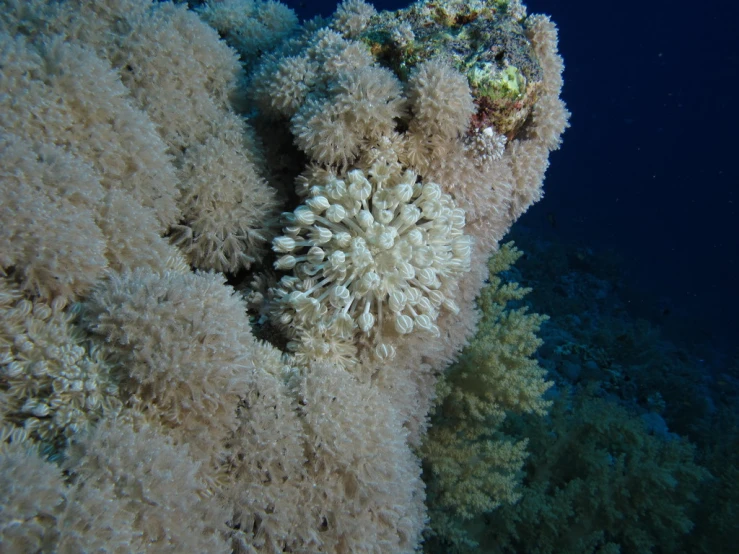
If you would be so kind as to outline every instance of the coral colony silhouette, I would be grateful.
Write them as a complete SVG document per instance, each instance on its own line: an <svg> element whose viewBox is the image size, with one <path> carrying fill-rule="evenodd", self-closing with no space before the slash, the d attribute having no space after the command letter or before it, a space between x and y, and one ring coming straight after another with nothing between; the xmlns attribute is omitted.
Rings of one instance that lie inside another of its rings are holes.
<svg viewBox="0 0 739 554"><path fill-rule="evenodd" d="M685 510L706 470L694 464L690 445L681 439L663 440L624 410L606 410L595 395L563 404L544 397L551 384L534 358L544 317L527 312L520 302L529 290L509 281L511 266L522 254L501 240L517 218L539 199L550 152L558 148L569 117L561 97L563 62L557 52L557 28L547 16L529 14L519 0L421 1L399 11L378 13L362 0L344 0L331 17L299 22L292 9L272 0L214 0L197 5L141 0L0 1L0 216L0 550L11 552L355 552L474 551L481 515L496 509L499 540L489 551L594 552L649 552L658 543L664 550L692 526ZM568 550L555 525L533 525L558 514L539 479L561 477L563 456L590 478L586 485L559 488L573 506L615 485L614 507L655 501L642 519L603 516L600 531L577 538L592 550ZM545 424L576 430L589 446L572 453ZM525 433L514 433L521 413L536 420ZM548 471L522 477L528 458ZM626 476L637 475L645 497ZM611 454L596 449L607 439Z"/></svg>

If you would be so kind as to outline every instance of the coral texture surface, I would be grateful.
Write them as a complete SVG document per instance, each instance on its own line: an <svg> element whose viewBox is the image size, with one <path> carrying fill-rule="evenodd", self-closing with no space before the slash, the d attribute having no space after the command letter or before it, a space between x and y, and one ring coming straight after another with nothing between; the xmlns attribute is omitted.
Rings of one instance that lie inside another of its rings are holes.
<svg viewBox="0 0 739 554"><path fill-rule="evenodd" d="M557 28L546 16L528 15L519 1L418 2L405 11L379 13L363 0L344 0L332 17L300 22L292 10L273 0L212 0L196 3L131 0L0 0L0 433L0 550L11 552L272 552L416 552L429 525L419 451L427 432L438 380L480 328L493 330L475 302L489 276L488 260L513 222L540 198L550 151L557 149L569 115L560 97L563 63L557 52ZM543 380L533 375L530 396L543 394Z"/></svg>

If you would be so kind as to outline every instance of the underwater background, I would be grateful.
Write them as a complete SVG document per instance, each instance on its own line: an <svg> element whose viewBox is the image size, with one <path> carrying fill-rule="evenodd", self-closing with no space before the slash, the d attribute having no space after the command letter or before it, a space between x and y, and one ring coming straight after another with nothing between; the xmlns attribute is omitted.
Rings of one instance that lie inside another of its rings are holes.
<svg viewBox="0 0 739 554"><path fill-rule="evenodd" d="M739 539L739 286L736 152L739 115L734 107L739 49L736 4L655 2L631 5L549 1L525 2L533 24L543 28L565 62L562 104L541 200L529 207L501 238L489 230L492 256L473 296L467 288L443 304L468 310L438 321L443 333L438 342L399 328L386 344L325 328L324 314L297 302L325 283L278 274L294 267L321 196L300 205L300 196L335 193L339 176L355 185L393 157L380 148L345 172L355 152L331 158L343 146L337 130L320 137L321 115L353 89L345 83L316 85L305 105L320 138L306 138L299 113L288 130L279 104L293 80L285 70L321 73L321 55L349 40L320 38L323 24L356 33L336 2L282 1L304 22L317 15L296 50L252 46L240 62L254 81L231 81L236 58L207 58L226 43L238 49L254 37L225 31L199 0L187 2L203 21L181 6L131 0L75 1L74 5L100 10L99 31L115 65L132 90L158 89L137 98L167 134L180 174L191 174L185 199L193 209L177 217L162 189L142 187L161 214L160 228L133 218L125 200L106 208L103 238L115 237L136 272L90 257L91 269L72 267L73 286L53 302L57 266L37 279L53 293L36 292L21 262L4 262L0 298L0 552L391 552L537 554L674 554L735 552ZM6 101L28 82L45 82L45 71L59 70L61 84L82 97L73 70L76 53L64 40L86 35L86 10L51 20L70 35L44 43L45 18L62 4L37 0L38 14L17 0L2 1L15 35L1 37L8 72ZM25 144L10 133L0 141L4 187L27 176ZM387 110L378 115L398 124L400 90L382 69L356 80L354 90L387 90ZM6 103L8 122L48 131L42 104L29 94L32 117L25 118L23 101ZM296 33L297 21L275 2L244 2L286 24L275 44ZM201 213L237 230L223 245L196 226ZM210 113L196 102L201 77L224 105ZM387 169L394 183L420 195L418 174ZM424 132L418 92L414 121L378 134ZM137 41L139 27L153 34L129 60L115 49ZM218 78L234 87L257 83L249 96L229 98ZM499 0L496 8L519 23L520 1ZM138 58L169 59L178 61L139 73ZM122 157L114 143L106 155L79 150L104 164ZM141 147L142 163L120 164L123 172L159 163ZM75 154L85 141L62 143L50 117L48 135ZM377 1L376 10L404 10L411 2ZM359 304L330 296L331 305L345 313ZM58 155L30 150L32 161L53 163ZM285 228L270 217L278 205L296 211L282 214ZM172 110L160 77L183 108ZM415 68L406 90L423 89ZM345 1L362 16L362 0ZM162 163L161 180L176 182ZM464 256L455 251L454 268L463 266ZM297 66L279 66L291 53Z"/></svg>

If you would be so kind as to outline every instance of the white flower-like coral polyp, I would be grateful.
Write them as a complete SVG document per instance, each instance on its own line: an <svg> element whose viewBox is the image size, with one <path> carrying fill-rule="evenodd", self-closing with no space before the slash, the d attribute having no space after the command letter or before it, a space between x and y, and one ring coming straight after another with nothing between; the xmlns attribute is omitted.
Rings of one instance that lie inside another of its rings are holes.
<svg viewBox="0 0 739 554"><path fill-rule="evenodd" d="M291 213L285 214L287 222L283 235L273 240L273 249L282 255L275 264L275 269L294 272L282 278L275 292L280 322L294 335L300 335L302 328L316 325L341 341L353 341L373 347L376 355L384 359L394 356L394 350L387 338L416 331L438 336L439 330L435 323L442 308L455 312L459 309L451 297L462 274L470 269L471 238L464 234L465 214L437 183L419 183L416 173L377 160L366 174L360 169L349 171L344 179L329 177L324 184L308 186L308 199Z"/></svg>

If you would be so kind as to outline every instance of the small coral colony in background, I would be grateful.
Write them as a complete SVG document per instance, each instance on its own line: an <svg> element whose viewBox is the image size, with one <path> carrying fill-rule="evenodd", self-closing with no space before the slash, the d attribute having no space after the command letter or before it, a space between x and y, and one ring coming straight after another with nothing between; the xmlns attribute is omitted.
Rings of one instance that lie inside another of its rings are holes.
<svg viewBox="0 0 739 554"><path fill-rule="evenodd" d="M549 154L558 147L569 116L559 96L562 85L556 26L545 16L529 14L519 0L418 2L403 10L379 13L362 0L344 0L332 16L302 22L278 1L212 0L190 10L185 4L142 0L5 0L0 3L0 143L3 226L0 230L0 491L0 542L13 552L414 552L430 524L419 460L440 377L489 319L477 299L490 275L488 261L512 223L540 197ZM531 347L520 347L516 372L500 385L527 397L530 411L543 412L544 376L530 363ZM456 468L426 450L450 484ZM430 526L444 533L434 515Z"/></svg>

